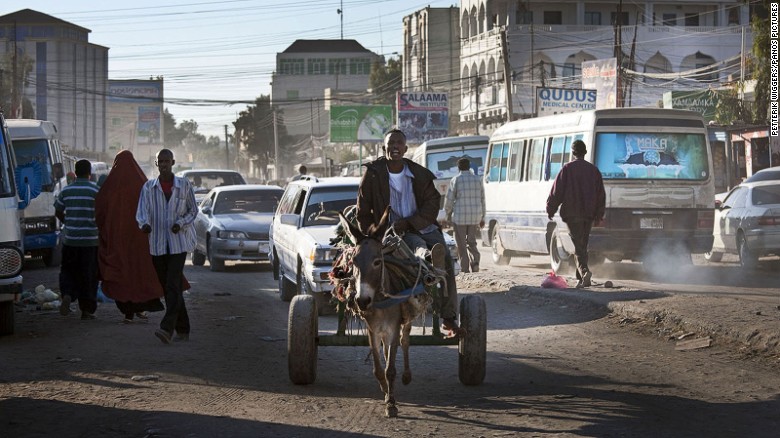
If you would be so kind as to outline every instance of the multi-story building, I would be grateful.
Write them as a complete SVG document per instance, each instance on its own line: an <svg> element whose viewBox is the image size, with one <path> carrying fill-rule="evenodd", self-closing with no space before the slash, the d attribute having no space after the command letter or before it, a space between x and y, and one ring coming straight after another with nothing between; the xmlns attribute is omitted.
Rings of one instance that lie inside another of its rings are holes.
<svg viewBox="0 0 780 438"><path fill-rule="evenodd" d="M365 48L355 40L297 40L284 51L277 54L276 69L272 76L271 101L275 108L280 108L284 115L284 123L288 134L293 137L310 136L321 136L328 132L329 120L325 103L325 90L329 88L335 91L365 92L369 87L369 77L372 64L381 61L381 57Z"/></svg>
<svg viewBox="0 0 780 438"><path fill-rule="evenodd" d="M77 151L99 153L106 153L106 99L108 79L108 48L90 43L89 36L90 30L30 9L25 9L0 17L0 89L7 90L0 97L9 107L4 110L12 117L26 117L52 121L57 125L62 143L75 155Z"/></svg>
<svg viewBox="0 0 780 438"><path fill-rule="evenodd" d="M448 8L438 8L426 7L403 18L404 53L402 59L402 90L409 92L422 92L427 91L448 93L449 109L449 125L451 134L456 132L459 120L458 113L460 109L460 40L459 7L452 6Z"/></svg>
<svg viewBox="0 0 780 438"><path fill-rule="evenodd" d="M622 67L618 73L619 89L623 90L620 102L625 106L657 106L665 91L677 89L705 89L740 75L741 55L751 52L752 34L749 23L750 9L746 2L735 0L703 1L694 0L625 2L618 0L587 1L577 0L533 1L529 0L462 0L460 9L461 45L461 121L474 123L477 116L485 131L489 131L508 119L507 83L511 88L513 119L535 115L535 91L537 87L581 88L581 62L615 57ZM509 81L503 71L510 71ZM505 57L509 64L505 70Z"/></svg>

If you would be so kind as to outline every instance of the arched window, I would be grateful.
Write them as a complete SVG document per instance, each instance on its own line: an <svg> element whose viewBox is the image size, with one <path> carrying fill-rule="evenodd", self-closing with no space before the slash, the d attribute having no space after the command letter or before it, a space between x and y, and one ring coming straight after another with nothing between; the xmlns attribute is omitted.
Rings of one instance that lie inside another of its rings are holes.
<svg viewBox="0 0 780 438"><path fill-rule="evenodd" d="M696 70L700 70L688 76L689 78L700 81L705 81L710 82L719 80L718 73L714 69L715 60L712 56L704 54L698 51L695 54L686 56L681 63L681 71ZM712 66L714 67L707 68L707 67Z"/></svg>
<svg viewBox="0 0 780 438"><path fill-rule="evenodd" d="M562 77L571 77L580 76L582 72L581 65L582 61L591 61L596 60L596 57L584 51L579 51L578 53L570 55L566 60L562 72Z"/></svg>

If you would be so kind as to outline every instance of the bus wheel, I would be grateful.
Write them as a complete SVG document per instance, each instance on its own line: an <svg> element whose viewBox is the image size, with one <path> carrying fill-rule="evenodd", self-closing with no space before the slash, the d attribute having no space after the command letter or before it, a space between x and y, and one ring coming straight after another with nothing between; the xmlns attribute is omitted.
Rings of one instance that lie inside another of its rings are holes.
<svg viewBox="0 0 780 438"><path fill-rule="evenodd" d="M572 264L572 257L565 250L560 243L557 234L553 231L551 238L549 248L551 269L558 275L568 272Z"/></svg>
<svg viewBox="0 0 780 438"><path fill-rule="evenodd" d="M497 224L492 231L491 240L492 259L495 264L500 265L507 265L511 262L511 257L505 255L503 246L501 244L498 231L500 230Z"/></svg>

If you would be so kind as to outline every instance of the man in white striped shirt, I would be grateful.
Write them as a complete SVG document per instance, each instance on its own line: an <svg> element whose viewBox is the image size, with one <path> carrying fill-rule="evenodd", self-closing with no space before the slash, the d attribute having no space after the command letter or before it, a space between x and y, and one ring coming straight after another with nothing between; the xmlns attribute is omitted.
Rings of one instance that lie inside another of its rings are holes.
<svg viewBox="0 0 780 438"><path fill-rule="evenodd" d="M159 280L163 288L166 306L166 312L155 334L163 343L170 344L175 330L178 340L188 340L190 331L190 324L182 292L183 269L186 259L187 253L194 250L196 241L193 223L197 215L197 209L193 189L188 179L174 176L171 168L175 163L172 151L164 148L157 153L156 164L160 174L158 178L147 181L142 188L136 214L136 220L140 229L149 234L149 244L154 266Z"/></svg>

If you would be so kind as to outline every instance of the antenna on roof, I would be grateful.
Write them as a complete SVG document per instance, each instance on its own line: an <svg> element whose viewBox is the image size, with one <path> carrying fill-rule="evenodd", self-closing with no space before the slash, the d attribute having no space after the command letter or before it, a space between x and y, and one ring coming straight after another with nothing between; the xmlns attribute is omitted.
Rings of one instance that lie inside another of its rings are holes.
<svg viewBox="0 0 780 438"><path fill-rule="evenodd" d="M343 40L343 0L341 0L339 9L337 9L337 12L340 16L341 39Z"/></svg>

